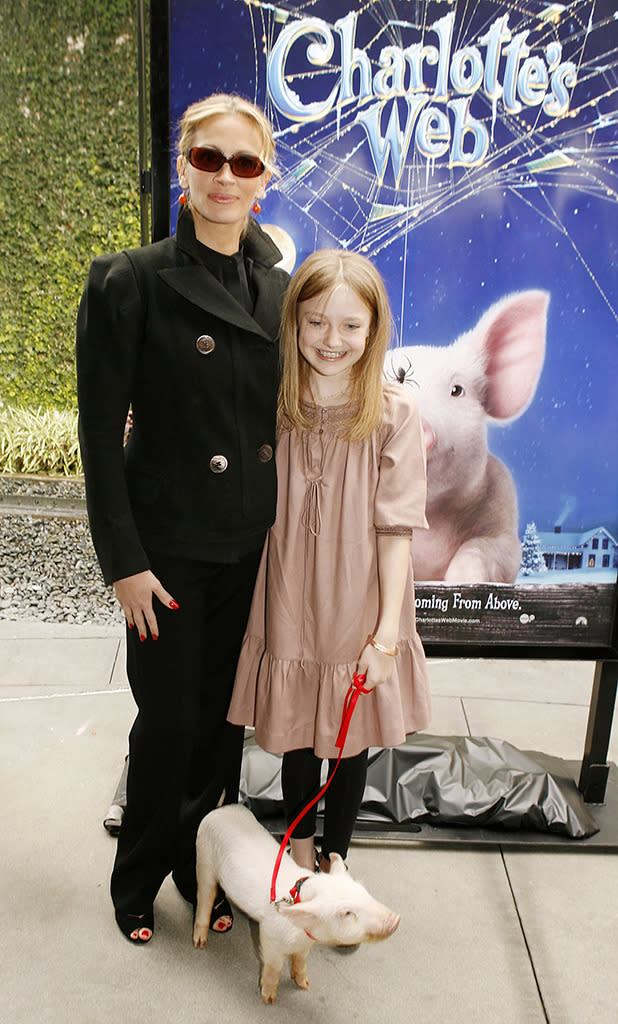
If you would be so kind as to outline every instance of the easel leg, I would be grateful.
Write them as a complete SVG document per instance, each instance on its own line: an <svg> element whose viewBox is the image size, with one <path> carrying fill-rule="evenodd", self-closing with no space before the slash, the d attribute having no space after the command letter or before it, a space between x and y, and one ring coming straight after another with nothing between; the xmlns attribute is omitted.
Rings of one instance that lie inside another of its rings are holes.
<svg viewBox="0 0 618 1024"><path fill-rule="evenodd" d="M616 697L618 676L618 661L596 662L590 706L584 754L578 787L587 803L603 803L609 771L608 752Z"/></svg>

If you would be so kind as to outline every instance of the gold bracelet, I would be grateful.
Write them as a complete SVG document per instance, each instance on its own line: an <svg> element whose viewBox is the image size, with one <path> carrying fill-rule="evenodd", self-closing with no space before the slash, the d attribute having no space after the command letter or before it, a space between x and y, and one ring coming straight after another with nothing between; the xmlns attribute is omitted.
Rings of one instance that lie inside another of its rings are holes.
<svg viewBox="0 0 618 1024"><path fill-rule="evenodd" d="M370 635L367 642L377 650L382 653L391 657L395 657L399 654L399 649L397 645L391 649L385 646L379 642L375 640L374 635Z"/></svg>

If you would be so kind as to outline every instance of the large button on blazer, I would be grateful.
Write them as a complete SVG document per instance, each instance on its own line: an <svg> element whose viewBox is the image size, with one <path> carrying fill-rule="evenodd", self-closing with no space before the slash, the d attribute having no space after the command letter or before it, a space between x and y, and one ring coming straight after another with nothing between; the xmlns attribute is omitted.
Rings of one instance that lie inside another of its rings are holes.
<svg viewBox="0 0 618 1024"><path fill-rule="evenodd" d="M187 558L207 559L214 544L220 549L248 541L264 532L274 519L276 503L275 461L262 454L275 445L276 399L279 372L277 339L281 303L289 275L274 266L282 256L270 238L252 220L243 245L253 263L254 313L247 313L202 263L190 213L181 214L176 236L140 249L94 259L79 309L77 328L77 361L80 432L91 533L105 579L108 583L148 568L147 549ZM127 448L123 452L122 439L128 407L133 406L133 427Z"/></svg>

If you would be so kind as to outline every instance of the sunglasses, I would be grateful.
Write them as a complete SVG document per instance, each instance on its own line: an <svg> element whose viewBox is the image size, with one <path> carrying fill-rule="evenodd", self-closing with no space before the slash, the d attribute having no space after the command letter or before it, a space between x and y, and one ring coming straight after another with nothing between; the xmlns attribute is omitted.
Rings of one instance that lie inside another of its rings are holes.
<svg viewBox="0 0 618 1024"><path fill-rule="evenodd" d="M240 178L256 178L265 171L265 165L258 157L246 154L238 153L226 158L218 149L209 147L192 147L187 154L188 161L194 168L211 173L219 171L225 163L229 164L233 175Z"/></svg>

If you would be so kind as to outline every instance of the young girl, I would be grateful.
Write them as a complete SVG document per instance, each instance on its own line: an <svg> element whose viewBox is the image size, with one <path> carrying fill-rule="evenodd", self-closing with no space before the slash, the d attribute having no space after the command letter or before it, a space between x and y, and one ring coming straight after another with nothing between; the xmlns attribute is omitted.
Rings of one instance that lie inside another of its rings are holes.
<svg viewBox="0 0 618 1024"><path fill-rule="evenodd" d="M390 338L391 315L381 275L366 258L352 252L321 249L308 258L295 274L284 299L280 339L282 363L276 459L279 489L276 520L266 542L236 676L229 716L230 722L255 726L255 739L266 751L283 754L282 781L285 809L289 824L318 790L323 758L334 759L345 697L355 672L367 673L365 686L373 691L358 700L345 746L344 757L327 793L320 869L328 871L331 852L345 858L364 790L369 746L391 747L404 741L406 734L428 726L430 705L423 650L415 626L410 549L413 527L425 527L425 454L419 413L408 389L383 383L382 365ZM299 865L314 870L315 807L298 825L292 838L292 855Z"/></svg>

